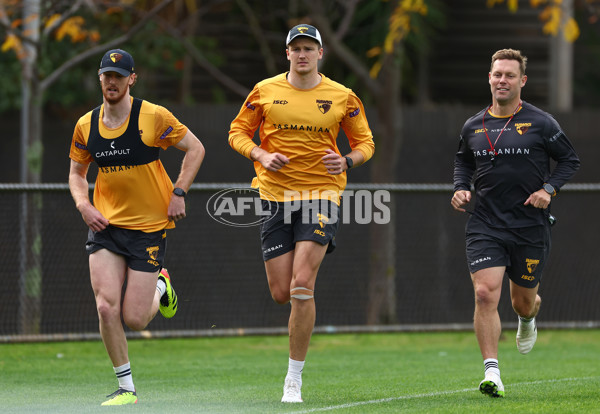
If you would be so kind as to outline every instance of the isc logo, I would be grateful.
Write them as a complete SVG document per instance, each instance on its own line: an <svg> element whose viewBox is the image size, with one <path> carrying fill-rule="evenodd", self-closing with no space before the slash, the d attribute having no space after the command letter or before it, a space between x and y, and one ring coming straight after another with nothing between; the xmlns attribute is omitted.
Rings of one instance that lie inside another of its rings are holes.
<svg viewBox="0 0 600 414"><path fill-rule="evenodd" d="M314 233L319 235L325 237L325 233L322 231L318 229L314 230Z"/></svg>
<svg viewBox="0 0 600 414"><path fill-rule="evenodd" d="M534 280L534 276L528 275L522 275L521 278L527 280L532 281Z"/></svg>
<svg viewBox="0 0 600 414"><path fill-rule="evenodd" d="M231 188L222 190L210 197L206 205L206 209L211 218L220 223L236 227L247 227L259 225L264 221L273 217L278 210L279 206L274 197L265 191L260 192L257 188ZM269 203L263 209L263 202ZM272 214L270 210L274 210Z"/></svg>

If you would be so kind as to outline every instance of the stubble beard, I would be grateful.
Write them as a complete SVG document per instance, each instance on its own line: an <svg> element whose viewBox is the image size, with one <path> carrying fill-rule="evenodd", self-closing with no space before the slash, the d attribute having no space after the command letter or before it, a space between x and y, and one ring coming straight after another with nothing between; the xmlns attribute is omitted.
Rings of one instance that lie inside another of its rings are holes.
<svg viewBox="0 0 600 414"><path fill-rule="evenodd" d="M121 102L124 98L126 94L124 91L119 93L115 98L114 94L113 96L109 96L109 94L103 90L103 96L105 101L111 105L115 105Z"/></svg>

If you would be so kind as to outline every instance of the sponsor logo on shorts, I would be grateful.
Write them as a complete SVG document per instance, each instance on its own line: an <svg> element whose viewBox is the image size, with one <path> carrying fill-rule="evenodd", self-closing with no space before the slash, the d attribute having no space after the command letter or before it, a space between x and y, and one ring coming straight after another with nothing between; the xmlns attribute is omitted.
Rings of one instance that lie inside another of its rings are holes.
<svg viewBox="0 0 600 414"><path fill-rule="evenodd" d="M533 281L535 278L534 276L530 275L522 275L521 278L529 281Z"/></svg>
<svg viewBox="0 0 600 414"><path fill-rule="evenodd" d="M278 244L280 245L273 246L268 248L263 251L264 254L267 254L271 252L279 249L283 247L283 244Z"/></svg>
<svg viewBox="0 0 600 414"><path fill-rule="evenodd" d="M314 233L319 235L323 237L325 237L326 234L322 230L316 229L315 228Z"/></svg>
<svg viewBox="0 0 600 414"><path fill-rule="evenodd" d="M488 256L489 257L484 257L476 259L475 261L471 262L471 266L474 266L478 264L483 262L492 260L492 258Z"/></svg>

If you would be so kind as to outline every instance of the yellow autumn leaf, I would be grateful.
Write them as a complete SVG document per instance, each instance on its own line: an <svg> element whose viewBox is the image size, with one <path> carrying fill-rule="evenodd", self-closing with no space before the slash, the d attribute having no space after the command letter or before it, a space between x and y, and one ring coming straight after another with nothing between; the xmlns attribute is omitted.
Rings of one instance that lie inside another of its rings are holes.
<svg viewBox="0 0 600 414"><path fill-rule="evenodd" d="M0 48L1 52L6 52L10 50L14 50L17 55L20 56L23 51L22 43L18 37L12 34L8 34L4 42Z"/></svg>
<svg viewBox="0 0 600 414"><path fill-rule="evenodd" d="M95 43L99 41L101 37L99 32L95 30L89 33L89 37L91 41Z"/></svg>
<svg viewBox="0 0 600 414"><path fill-rule="evenodd" d="M546 20L546 22L543 26L543 33L550 34L555 36L558 32L560 27L560 23L561 11L559 7L555 6L548 6L542 13L540 16L541 20Z"/></svg>
<svg viewBox="0 0 600 414"><path fill-rule="evenodd" d="M565 25L564 30L564 39L571 43L575 41L579 36L580 34L580 30L575 20L571 17L567 22Z"/></svg>
<svg viewBox="0 0 600 414"><path fill-rule="evenodd" d="M499 4L503 3L504 0L487 0L486 4L488 8L492 8L496 5L494 4Z"/></svg>
<svg viewBox="0 0 600 414"><path fill-rule="evenodd" d="M69 36L72 42L78 42L83 41L87 36L87 32L81 28L85 22L84 18L80 16L74 16L64 21L62 25L57 29L55 35L58 41L62 40L65 36Z"/></svg>
<svg viewBox="0 0 600 414"><path fill-rule="evenodd" d="M372 79L376 79L382 67L381 62L376 62L372 67L369 72L370 76Z"/></svg>
<svg viewBox="0 0 600 414"><path fill-rule="evenodd" d="M530 0L530 5L532 8L536 8L543 4L545 4L549 1L547 0Z"/></svg>
<svg viewBox="0 0 600 414"><path fill-rule="evenodd" d="M46 19L45 28L47 28L53 25L55 21L57 21L62 16L59 14L53 14L53 15Z"/></svg>
<svg viewBox="0 0 600 414"><path fill-rule="evenodd" d="M366 52L366 56L369 58L371 58L377 56L381 54L381 47L377 46L370 49Z"/></svg>
<svg viewBox="0 0 600 414"><path fill-rule="evenodd" d="M14 37L16 36L9 34L6 38L0 49L3 52L5 52L13 48L15 42Z"/></svg>
<svg viewBox="0 0 600 414"><path fill-rule="evenodd" d="M186 0L185 2L189 12L191 13L195 13L197 10L196 0Z"/></svg>

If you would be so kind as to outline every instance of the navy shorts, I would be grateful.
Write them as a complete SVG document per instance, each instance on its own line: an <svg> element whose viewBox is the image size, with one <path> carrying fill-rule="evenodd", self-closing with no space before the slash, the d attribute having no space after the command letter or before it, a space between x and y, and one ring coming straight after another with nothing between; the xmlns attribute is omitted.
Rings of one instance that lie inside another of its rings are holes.
<svg viewBox="0 0 600 414"><path fill-rule="evenodd" d="M540 283L543 269L548 258L551 246L551 234L550 225L511 229L492 228L479 218L473 215L469 219L466 226L466 253L468 268L471 273L487 268L501 266L506 266L506 271L510 279L517 285L528 288L534 288Z"/></svg>
<svg viewBox="0 0 600 414"><path fill-rule="evenodd" d="M305 200L300 203L288 202L271 202L262 200L262 210L271 214L265 216L261 225L261 235L263 258L264 262L293 250L297 241L314 241L322 245L328 244L327 253L331 253L336 248L335 237L339 224L339 206L334 202L327 200Z"/></svg>
<svg viewBox="0 0 600 414"><path fill-rule="evenodd" d="M166 230L148 233L142 231L125 229L109 225L103 230L99 232L94 232L89 229L86 245L86 251L90 255L101 249L106 249L112 252L123 256L126 260L128 267L134 270L146 272L158 272L162 268L166 251Z"/></svg>

